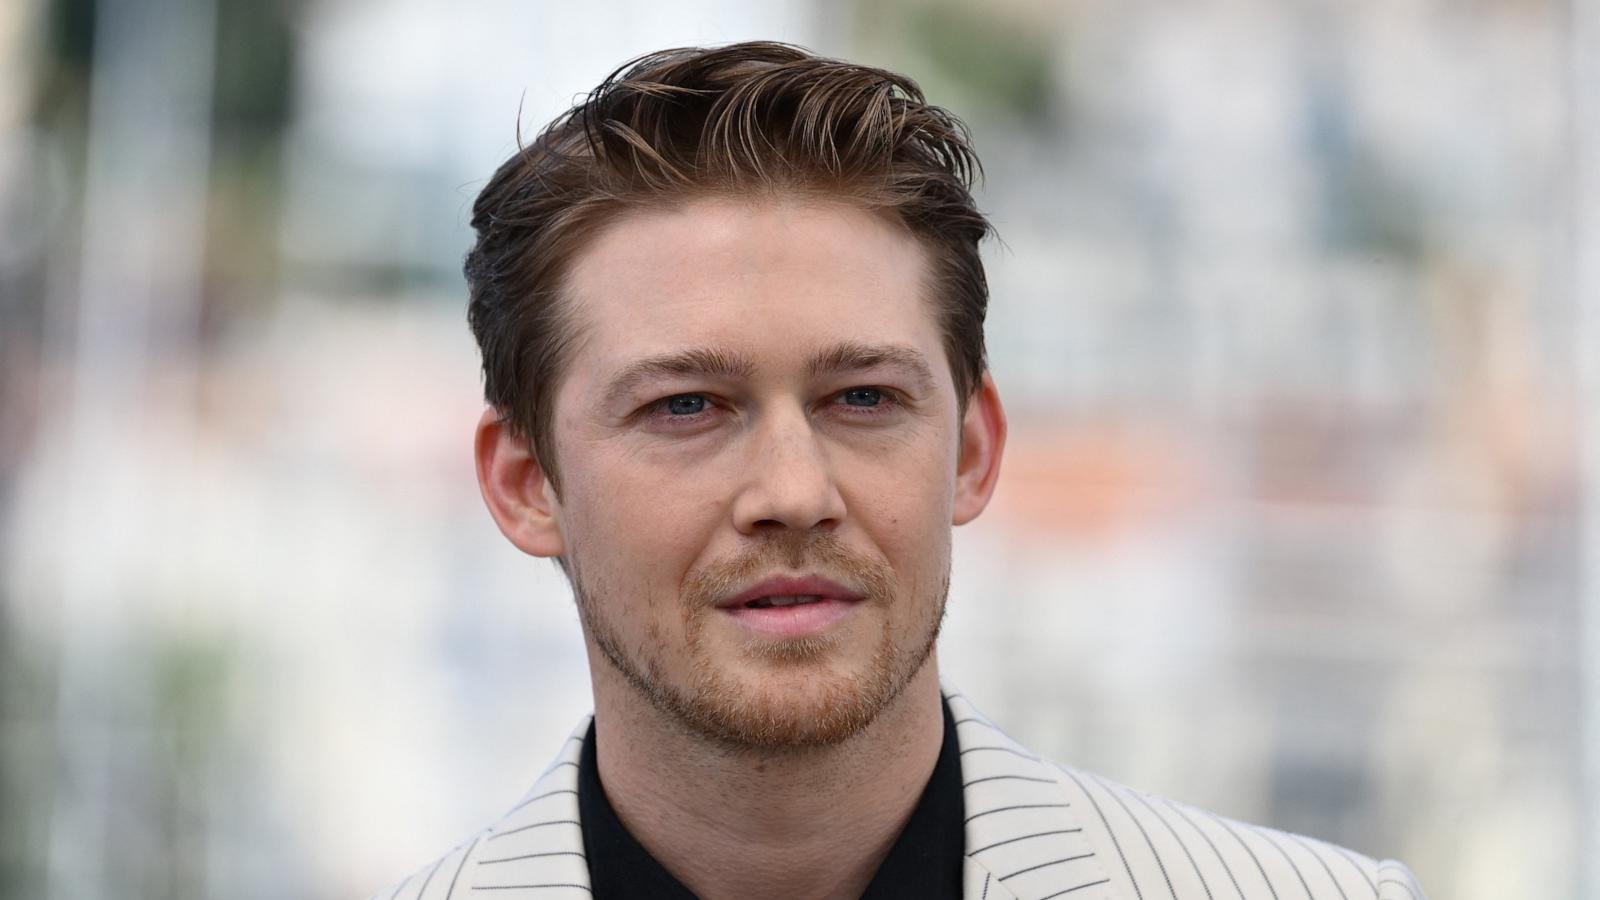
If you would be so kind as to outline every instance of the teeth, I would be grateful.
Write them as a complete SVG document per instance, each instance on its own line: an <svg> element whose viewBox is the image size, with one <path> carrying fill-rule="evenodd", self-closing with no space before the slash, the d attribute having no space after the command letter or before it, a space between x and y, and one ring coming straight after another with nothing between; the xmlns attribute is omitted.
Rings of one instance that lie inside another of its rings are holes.
<svg viewBox="0 0 1600 900"><path fill-rule="evenodd" d="M818 595L784 595L759 598L748 605L753 608L783 607L813 603L823 599Z"/></svg>

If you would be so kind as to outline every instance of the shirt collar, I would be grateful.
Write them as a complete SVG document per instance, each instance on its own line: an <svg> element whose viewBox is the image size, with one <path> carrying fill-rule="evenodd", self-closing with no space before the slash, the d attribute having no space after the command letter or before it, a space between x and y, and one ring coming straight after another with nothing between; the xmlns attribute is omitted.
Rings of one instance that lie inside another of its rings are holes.
<svg viewBox="0 0 1600 900"><path fill-rule="evenodd" d="M896 900L903 897L924 900L961 900L964 845L964 806L960 753L953 714L943 702L943 739L935 767L909 820L863 894L863 900ZM693 900L694 895L678 881L626 830L608 800L599 777L594 726L592 722L583 743L578 769L578 801L582 834L595 900L616 900L645 897L667 900Z"/></svg>

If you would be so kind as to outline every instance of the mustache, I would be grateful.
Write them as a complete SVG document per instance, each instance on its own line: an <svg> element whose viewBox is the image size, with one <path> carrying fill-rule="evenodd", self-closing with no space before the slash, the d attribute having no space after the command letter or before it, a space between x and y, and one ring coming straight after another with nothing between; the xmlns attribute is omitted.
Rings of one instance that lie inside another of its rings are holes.
<svg viewBox="0 0 1600 900"><path fill-rule="evenodd" d="M781 531L771 534L734 557L691 570L685 576L681 593L691 609L709 608L766 575L783 570L823 576L859 592L867 603L887 603L893 592L893 573L885 561L848 549L832 532Z"/></svg>

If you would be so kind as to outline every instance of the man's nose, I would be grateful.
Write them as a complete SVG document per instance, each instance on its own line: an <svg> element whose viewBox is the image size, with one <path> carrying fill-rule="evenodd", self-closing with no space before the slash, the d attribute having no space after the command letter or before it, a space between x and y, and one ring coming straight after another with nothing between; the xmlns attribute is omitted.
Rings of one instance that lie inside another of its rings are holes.
<svg viewBox="0 0 1600 900"><path fill-rule="evenodd" d="M837 485L827 451L805 413L798 410L769 418L759 429L750 444L739 491L734 506L735 525L742 533L751 534L779 528L808 529L836 527L845 517L845 503Z"/></svg>

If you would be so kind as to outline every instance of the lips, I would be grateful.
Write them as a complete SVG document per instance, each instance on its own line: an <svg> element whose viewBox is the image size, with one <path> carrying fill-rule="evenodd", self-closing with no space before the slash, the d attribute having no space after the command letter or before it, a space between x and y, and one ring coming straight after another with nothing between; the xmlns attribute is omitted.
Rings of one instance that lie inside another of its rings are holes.
<svg viewBox="0 0 1600 900"><path fill-rule="evenodd" d="M724 609L751 608L781 608L829 601L850 602L862 600L862 595L831 580L818 576L778 576L765 579L717 605Z"/></svg>
<svg viewBox="0 0 1600 900"><path fill-rule="evenodd" d="M864 598L862 594L825 578L806 576L802 577L778 577L766 579L718 604L719 608L740 626L765 637L785 640L810 637L825 633L851 614Z"/></svg>

